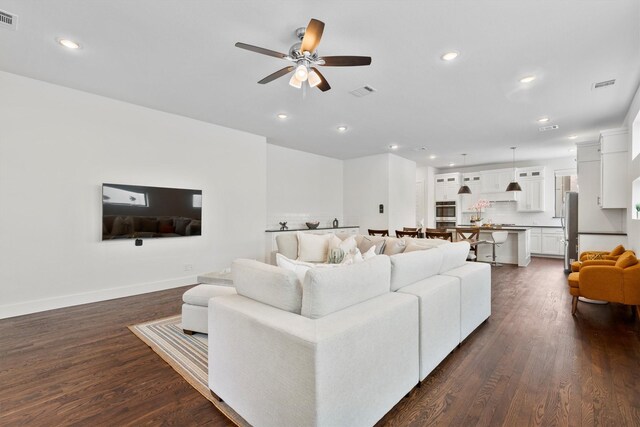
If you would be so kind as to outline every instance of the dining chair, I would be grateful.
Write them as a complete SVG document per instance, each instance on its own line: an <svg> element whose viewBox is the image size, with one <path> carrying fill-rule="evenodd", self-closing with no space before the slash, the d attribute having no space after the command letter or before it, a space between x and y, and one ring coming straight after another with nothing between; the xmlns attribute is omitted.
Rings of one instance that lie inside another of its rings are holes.
<svg viewBox="0 0 640 427"><path fill-rule="evenodd" d="M425 237L429 239L437 239L448 240L452 242L453 242L453 233L451 232L445 232L439 231L441 232L427 232L425 233Z"/></svg>
<svg viewBox="0 0 640 427"><path fill-rule="evenodd" d="M461 240L479 240L479 235L480 229L477 227L470 228L456 228L456 240L460 241ZM477 244L472 246L469 252L467 259L473 261L477 261L477 251L478 249Z"/></svg>
<svg viewBox="0 0 640 427"><path fill-rule="evenodd" d="M398 238L406 237L410 237L417 238L418 236L418 231L403 231L397 230L395 231L397 239Z"/></svg>
<svg viewBox="0 0 640 427"><path fill-rule="evenodd" d="M405 232L409 231L413 232L413 231L417 232L419 229L416 227L403 227L403 230L401 230Z"/></svg>
<svg viewBox="0 0 640 427"><path fill-rule="evenodd" d="M384 230L380 229L368 229L368 232L369 236L378 236L376 235L383 236L389 236L389 232L388 229Z"/></svg>

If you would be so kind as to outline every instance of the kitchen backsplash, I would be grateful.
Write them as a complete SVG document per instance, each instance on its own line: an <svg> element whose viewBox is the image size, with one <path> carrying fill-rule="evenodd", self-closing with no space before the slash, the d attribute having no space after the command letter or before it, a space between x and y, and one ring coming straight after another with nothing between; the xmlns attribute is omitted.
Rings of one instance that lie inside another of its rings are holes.
<svg viewBox="0 0 640 427"><path fill-rule="evenodd" d="M528 213L518 212L516 202L492 202L491 206L482 212L482 218L484 223L491 222L497 224L506 224L527 225L531 226L538 225L543 225L560 226L562 221L558 218L552 218L550 211L542 212ZM466 224L470 224L470 218L474 213L462 213L461 223Z"/></svg>

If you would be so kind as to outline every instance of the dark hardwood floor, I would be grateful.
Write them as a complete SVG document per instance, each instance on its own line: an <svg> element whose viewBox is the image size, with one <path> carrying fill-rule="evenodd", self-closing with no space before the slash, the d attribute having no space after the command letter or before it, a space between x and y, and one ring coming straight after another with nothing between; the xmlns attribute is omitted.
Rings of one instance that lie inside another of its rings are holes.
<svg viewBox="0 0 640 427"><path fill-rule="evenodd" d="M560 260L535 259L528 268L507 267L493 268L493 315L437 368L420 387L416 388L380 421L379 425L443 425L460 426L585 425L640 426L640 324L629 307L613 304L601 306L580 303L576 318L570 315L570 300ZM0 425L48 426L53 425L232 425L229 421L142 342L127 329L128 325L180 313L182 287L166 291L18 317L0 321Z"/></svg>

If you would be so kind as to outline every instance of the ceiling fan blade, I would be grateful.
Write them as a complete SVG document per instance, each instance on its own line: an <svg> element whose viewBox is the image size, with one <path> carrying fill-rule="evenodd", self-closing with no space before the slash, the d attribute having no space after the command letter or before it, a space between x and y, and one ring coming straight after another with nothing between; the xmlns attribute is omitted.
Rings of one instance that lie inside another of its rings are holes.
<svg viewBox="0 0 640 427"><path fill-rule="evenodd" d="M274 57L280 58L284 58L288 55L282 53L267 49L247 44L238 41L235 45L236 47L244 49L258 53Z"/></svg>
<svg viewBox="0 0 640 427"><path fill-rule="evenodd" d="M320 59L323 59L325 63L323 64L326 66L367 66L371 64L371 57L361 56L324 56Z"/></svg>
<svg viewBox="0 0 640 427"><path fill-rule="evenodd" d="M257 82L260 84L265 84L270 82L285 75L294 70L295 66L288 66L271 74L259 81Z"/></svg>
<svg viewBox="0 0 640 427"><path fill-rule="evenodd" d="M331 88L329 84L325 78L317 68L313 67L312 66L312 70L316 72L321 80L321 81L316 87L322 91L325 92L331 89Z"/></svg>
<svg viewBox="0 0 640 427"><path fill-rule="evenodd" d="M305 34L302 41L300 51L303 52L307 51L311 53L315 51L320 42L324 28L325 24L321 21L315 19L311 19L307 27L306 26Z"/></svg>

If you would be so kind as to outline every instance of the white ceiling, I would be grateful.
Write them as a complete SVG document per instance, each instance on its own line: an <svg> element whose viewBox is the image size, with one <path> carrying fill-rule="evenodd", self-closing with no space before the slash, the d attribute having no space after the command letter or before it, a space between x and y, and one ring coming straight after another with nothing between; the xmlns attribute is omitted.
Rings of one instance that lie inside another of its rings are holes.
<svg viewBox="0 0 640 427"><path fill-rule="evenodd" d="M573 143L597 138L598 130L620 126L640 80L640 0L568 0L348 1L273 1L121 0L99 1L75 0L0 0L0 9L19 15L18 31L0 30L0 69L148 107L266 136L270 143L343 159L386 152L390 143L400 145L396 154L438 167L461 162L460 153L468 153L467 165L511 161L510 146L518 146L518 160L568 156ZM320 55L367 55L373 58L371 67L322 67L322 71L332 87L326 94L314 89L303 99L301 91L288 86L288 76L262 86L255 82L289 63L233 47L237 40L286 53L295 40L293 29L306 25L311 17L327 23L319 49ZM560 129L539 133L536 118L547 115ZM60 37L76 40L83 46L78 52L63 48L54 41ZM379 91L361 99L348 92L368 83ZM438 58L448 50L460 50L461 56L450 64ZM615 78L614 87L592 91L592 83ZM538 79L527 85L518 82L519 78L534 73ZM335 128L344 123L349 130L341 135ZM285 122L275 117L282 111L290 116ZM571 134L580 135L574 142L566 139Z"/></svg>

